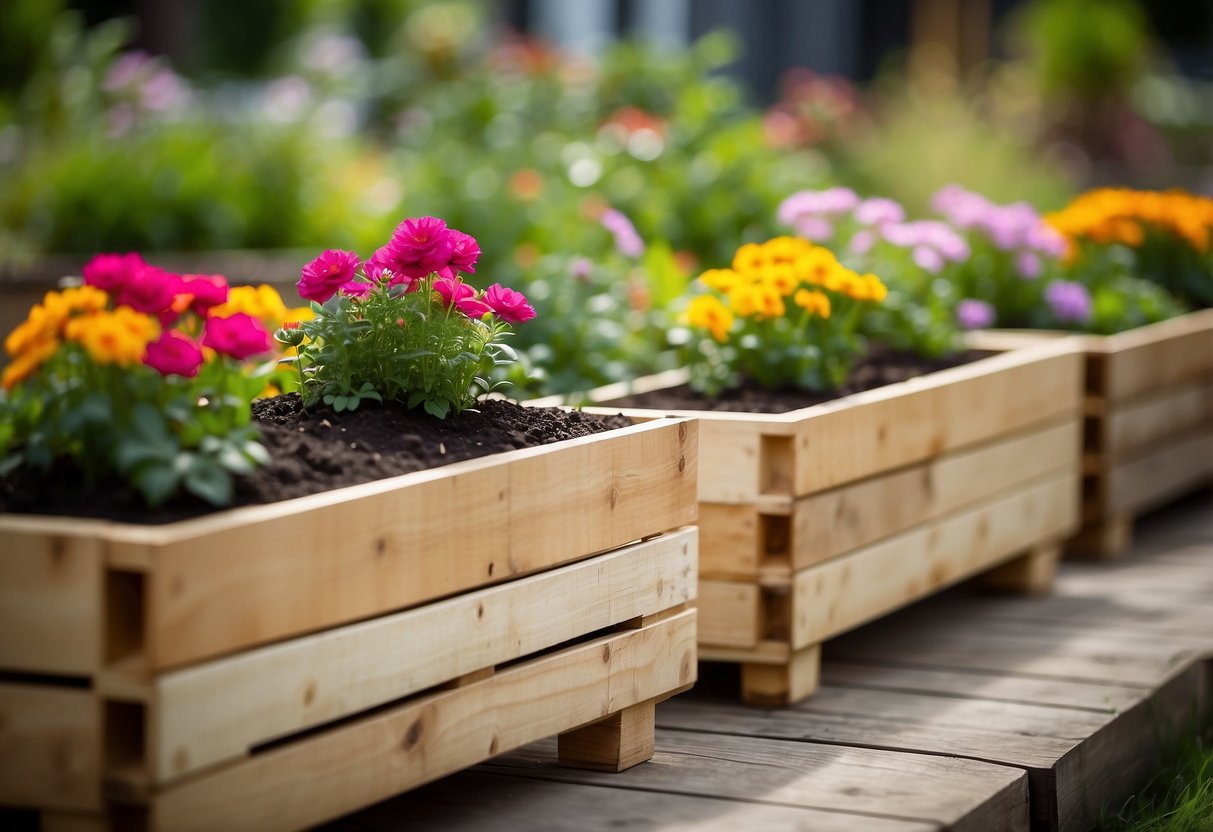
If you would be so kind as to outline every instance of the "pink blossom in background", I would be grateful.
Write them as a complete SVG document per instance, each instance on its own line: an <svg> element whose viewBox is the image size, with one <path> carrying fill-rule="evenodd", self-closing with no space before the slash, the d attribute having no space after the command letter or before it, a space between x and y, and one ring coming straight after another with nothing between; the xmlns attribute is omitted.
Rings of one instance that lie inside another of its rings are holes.
<svg viewBox="0 0 1213 832"><path fill-rule="evenodd" d="M647 248L632 223L624 214L615 209L607 209L600 218L600 224L613 235L617 251L624 256L635 259L641 257Z"/></svg>
<svg viewBox="0 0 1213 832"><path fill-rule="evenodd" d="M126 305L137 311L152 315L158 315L171 309L181 287L181 280L179 276L150 265L144 264L121 285L115 293L115 302L119 305Z"/></svg>
<svg viewBox="0 0 1213 832"><path fill-rule="evenodd" d="M996 316L994 308L988 303L974 299L964 299L958 303L956 312L958 324L964 329L969 330L986 328L994 323Z"/></svg>
<svg viewBox="0 0 1213 832"><path fill-rule="evenodd" d="M935 249L927 245L917 245L912 252L912 257L915 263L921 268L933 274L939 273L942 269L944 265L944 260L941 254Z"/></svg>
<svg viewBox="0 0 1213 832"><path fill-rule="evenodd" d="M1021 277L1028 280L1035 280L1040 276L1042 269L1042 264L1039 256L1030 251L1020 251L1016 258L1016 266Z"/></svg>
<svg viewBox="0 0 1213 832"><path fill-rule="evenodd" d="M225 317L210 316L206 321L202 344L220 353L239 360L270 352L272 348L272 341L269 333L259 321L244 312Z"/></svg>
<svg viewBox="0 0 1213 832"><path fill-rule="evenodd" d="M303 267L301 278L297 285L300 296L307 300L324 303L345 285L353 281L360 263L359 258L354 253L340 250L327 250Z"/></svg>
<svg viewBox="0 0 1213 832"><path fill-rule="evenodd" d="M800 218L793 223L793 227L798 235L810 241L819 242L830 240L834 233L834 228L831 222L823 217L807 215Z"/></svg>
<svg viewBox="0 0 1213 832"><path fill-rule="evenodd" d="M203 361L203 353L197 344L191 339L176 331L170 330L163 333L160 338L147 345L144 363L158 371L162 375L176 375L189 378L195 377Z"/></svg>
<svg viewBox="0 0 1213 832"><path fill-rule="evenodd" d="M855 254L862 255L870 251L875 245L877 238L876 234L872 230L866 229L862 229L854 234L849 244L850 251Z"/></svg>
<svg viewBox="0 0 1213 832"><path fill-rule="evenodd" d="M125 254L99 254L92 258L82 269L84 283L113 294L148 265L138 253L127 253Z"/></svg>
<svg viewBox="0 0 1213 832"><path fill-rule="evenodd" d="M588 282L592 276L593 270L593 264L588 258L582 257L578 257L571 262L570 269L573 277L579 281L584 282Z"/></svg>
<svg viewBox="0 0 1213 832"><path fill-rule="evenodd" d="M179 292L193 296L189 307L196 313L202 315L212 307L220 305L227 301L229 292L229 285L227 279L220 275L189 274L180 276Z"/></svg>
<svg viewBox="0 0 1213 832"><path fill-rule="evenodd" d="M1090 320L1092 313L1092 302L1089 292L1083 284L1075 282L1058 280L1046 288L1045 297L1057 320L1062 323L1083 323Z"/></svg>
<svg viewBox="0 0 1213 832"><path fill-rule="evenodd" d="M898 203L891 199L877 197L865 200L857 205L853 214L856 221L863 225L874 226L882 226L894 223L902 223L905 218L904 208Z"/></svg>
<svg viewBox="0 0 1213 832"><path fill-rule="evenodd" d="M522 293L502 286L498 284L494 284L485 291L484 300L497 316L508 323L515 324L523 323L535 317L536 312Z"/></svg>

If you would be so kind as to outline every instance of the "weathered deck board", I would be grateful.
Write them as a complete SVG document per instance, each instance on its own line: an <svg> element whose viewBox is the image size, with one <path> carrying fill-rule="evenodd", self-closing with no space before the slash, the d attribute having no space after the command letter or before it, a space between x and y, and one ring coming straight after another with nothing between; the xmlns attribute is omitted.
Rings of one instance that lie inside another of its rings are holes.
<svg viewBox="0 0 1213 832"><path fill-rule="evenodd" d="M552 742L539 743L331 825L330 830L444 829L453 832L487 825L508 830L873 829L1024 828L1024 807L1011 799L1017 778L1027 774L1031 829L1086 830L1104 802L1118 803L1155 770L1162 741L1213 700L1209 659L1213 657L1213 502L1207 493L1145 520L1131 559L1115 563L1067 563L1052 598L982 597L968 585L869 625L827 646L820 692L800 706L781 709L746 708L732 697L735 668L709 666L699 687L658 707L657 753L652 762L619 775L558 770Z"/></svg>

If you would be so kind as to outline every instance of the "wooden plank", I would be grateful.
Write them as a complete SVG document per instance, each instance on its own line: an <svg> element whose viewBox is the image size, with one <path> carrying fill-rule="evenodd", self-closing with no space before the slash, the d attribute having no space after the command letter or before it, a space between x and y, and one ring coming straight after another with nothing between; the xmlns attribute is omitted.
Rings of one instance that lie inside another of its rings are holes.
<svg viewBox="0 0 1213 832"><path fill-rule="evenodd" d="M713 577L757 577L763 560L762 519L758 506L751 504L738 505L715 503L700 503L699 527L701 531L700 566L701 575Z"/></svg>
<svg viewBox="0 0 1213 832"><path fill-rule="evenodd" d="M0 631L0 670L87 676L96 671L100 663L101 548L93 541L12 529L0 529Z"/></svg>
<svg viewBox="0 0 1213 832"><path fill-rule="evenodd" d="M794 649L823 641L873 618L883 615L998 563L1040 541L1063 536L1073 529L1077 516L1077 476L1065 475L1044 480L1014 495L973 508L851 554L798 572L793 585L792 644Z"/></svg>
<svg viewBox="0 0 1213 832"><path fill-rule="evenodd" d="M32 684L0 683L0 804L63 810L87 811L101 809L101 711L97 697L89 690Z"/></svg>
<svg viewBox="0 0 1213 832"><path fill-rule="evenodd" d="M1213 310L1201 310L1173 319L1104 338L1092 349L1102 360L1102 366L1096 368L1095 391L1112 400L1130 398L1155 390L1174 386L1196 377L1213 373Z"/></svg>
<svg viewBox="0 0 1213 832"><path fill-rule="evenodd" d="M1083 366L1079 340L1063 339L1056 342L1008 353L899 384L846 397L840 402L797 411L795 493L799 496L928 459L945 452L1053 421L1081 409Z"/></svg>
<svg viewBox="0 0 1213 832"><path fill-rule="evenodd" d="M696 605L700 610L700 625L699 640L701 644L724 647L751 648L756 647L762 637L764 615L760 588L754 583L727 581L701 580Z"/></svg>
<svg viewBox="0 0 1213 832"><path fill-rule="evenodd" d="M245 753L254 745L397 699L487 667L503 664L639 616L650 615L693 599L696 589L695 554L696 531L692 527L561 568L391 615L258 649L162 675L153 684L158 717L153 766L158 780L173 778Z"/></svg>
<svg viewBox="0 0 1213 832"><path fill-rule="evenodd" d="M321 832L398 832L403 828L419 831L451 832L492 829L496 832L559 832L574 826L584 832L618 832L622 830L666 830L673 832L733 832L740 829L779 832L923 832L939 829L933 824L793 807L731 802L716 798L640 791L629 792L623 800L619 789L584 785L549 782L496 774L477 769L447 778L321 828ZM658 766L652 762L642 768L647 771Z"/></svg>
<svg viewBox="0 0 1213 832"><path fill-rule="evenodd" d="M1104 500L1099 509L1101 516L1127 511L1141 512L1161 504L1205 481L1213 479L1213 421L1206 428L1183 436L1142 456L1115 467L1107 475Z"/></svg>
<svg viewBox="0 0 1213 832"><path fill-rule="evenodd" d="M1099 451L1105 467L1111 467L1116 461L1128 458L1144 450L1201 425L1213 423L1213 369L1210 376L1182 386L1158 391L1145 398L1126 402L1117 402L1105 409L1104 444Z"/></svg>
<svg viewBox="0 0 1213 832"><path fill-rule="evenodd" d="M126 558L130 549L156 560L149 579L148 664L154 668L168 667L400 609L431 599L547 568L694 522L697 426L689 422L655 422L544 447L517 451L266 506L245 508L154 529L116 525L105 534L111 555ZM451 534L451 510L459 506L459 534Z"/></svg>
<svg viewBox="0 0 1213 832"><path fill-rule="evenodd" d="M876 542L959 509L993 497L1053 472L1076 470L1081 442L1081 424L1070 416L1061 423L967 451L945 456L924 465L902 470L797 500L793 513L790 553L793 569L800 569ZM704 548L713 548L709 539Z"/></svg>
<svg viewBox="0 0 1213 832"><path fill-rule="evenodd" d="M970 669L955 670L893 665L877 660L863 663L836 659L832 657L822 665L822 682L828 686L842 688L855 687L906 692L965 696L984 700L1072 708L1108 713L1116 713L1136 704L1147 696L1142 689L1099 682L1014 675L996 671L975 672Z"/></svg>
<svg viewBox="0 0 1213 832"><path fill-rule="evenodd" d="M186 781L154 796L150 806L153 828L179 830L227 828L283 830L315 825L538 739L561 733L689 684L695 679L695 612L691 610L641 629L624 631L518 664L480 682L417 699Z"/></svg>
<svg viewBox="0 0 1213 832"><path fill-rule="evenodd" d="M488 763L482 769L559 782L612 787L632 791L655 791L851 813L874 818L892 818L930 823L955 831L1028 830L1027 778L1020 769L950 758L686 731L659 731L653 765L615 776L564 769L554 763L550 742L537 743Z"/></svg>

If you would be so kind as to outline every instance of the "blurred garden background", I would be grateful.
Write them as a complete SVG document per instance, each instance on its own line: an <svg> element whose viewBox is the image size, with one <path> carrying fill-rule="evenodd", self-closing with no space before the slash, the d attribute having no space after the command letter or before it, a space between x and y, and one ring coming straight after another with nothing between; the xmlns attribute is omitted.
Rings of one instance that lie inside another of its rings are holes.
<svg viewBox="0 0 1213 832"><path fill-rule="evenodd" d="M928 214L932 193L953 182L1002 203L1025 199L1041 212L1062 208L1075 193L1102 183L1213 192L1213 1L1198 0L612 0L5 0L0 9L0 328L7 332L33 301L97 251L137 251L169 269L224 273L235 283L272 283L290 295L300 267L327 246L372 253L404 216L434 215L475 236L484 251L476 278L523 288L541 314L519 337L536 390L573 390L677 364L678 329L661 318L699 270L729 262L739 243L784 233L776 207L797 190L843 186L896 199L912 214Z"/></svg>

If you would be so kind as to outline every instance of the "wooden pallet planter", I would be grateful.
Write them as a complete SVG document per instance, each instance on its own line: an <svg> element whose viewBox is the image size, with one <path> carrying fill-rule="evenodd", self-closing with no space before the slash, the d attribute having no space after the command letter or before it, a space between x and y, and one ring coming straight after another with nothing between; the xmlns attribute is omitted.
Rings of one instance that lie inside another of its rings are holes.
<svg viewBox="0 0 1213 832"><path fill-rule="evenodd" d="M1085 339L1086 381L1085 396L1083 529L1067 546L1067 551L1079 557L1111 558L1121 556L1130 546L1135 518L1213 480L1213 310L1205 310L1112 336L1090 336ZM992 349L1013 349L1054 337L1051 333L993 331L976 335L975 343Z"/></svg>
<svg viewBox="0 0 1213 832"><path fill-rule="evenodd" d="M654 703L690 686L696 678L696 528L697 425L688 420L664 420L539 448L512 452L271 505L243 508L159 527L0 514L0 805L38 809L46 829L62 824L101 829L296 829L315 825L533 741L559 734L562 763L618 770L652 755Z"/></svg>
<svg viewBox="0 0 1213 832"><path fill-rule="evenodd" d="M817 686L822 642L973 575L989 572L988 582L1003 588L1042 593L1049 588L1058 557L1058 543L1078 528L1083 360L1076 338L997 356L916 379L780 415L689 411L676 414L700 418L700 658L741 663L743 700L756 704L783 705L806 698ZM624 409L631 418L655 418L662 412Z"/></svg>

